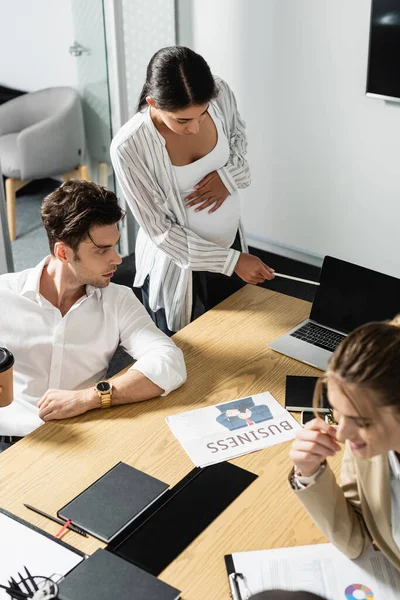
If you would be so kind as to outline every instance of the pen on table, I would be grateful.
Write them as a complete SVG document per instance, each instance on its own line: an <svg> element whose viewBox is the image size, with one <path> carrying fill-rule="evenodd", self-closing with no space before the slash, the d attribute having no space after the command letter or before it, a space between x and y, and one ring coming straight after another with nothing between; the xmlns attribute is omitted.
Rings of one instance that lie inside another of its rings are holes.
<svg viewBox="0 0 400 600"><path fill-rule="evenodd" d="M300 282L318 286L320 285L319 282L314 281L301 278L276 272L274 274L275 276Z"/></svg>
<svg viewBox="0 0 400 600"><path fill-rule="evenodd" d="M25 507L42 516L49 519L50 520L59 524L64 525L65 521L48 514L43 511L32 506L28 504L24 504ZM76 526L72 524L69 524L67 528L83 536L88 537L88 534L84 531Z"/></svg>

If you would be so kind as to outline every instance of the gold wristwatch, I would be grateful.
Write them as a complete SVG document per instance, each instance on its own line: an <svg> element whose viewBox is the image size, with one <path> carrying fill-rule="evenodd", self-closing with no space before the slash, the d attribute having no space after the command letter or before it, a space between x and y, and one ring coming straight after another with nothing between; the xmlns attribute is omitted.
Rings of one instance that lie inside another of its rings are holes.
<svg viewBox="0 0 400 600"><path fill-rule="evenodd" d="M98 393L100 400L100 407L103 409L110 408L112 399L112 391L113 387L111 383L106 380L102 380L95 385L94 389Z"/></svg>

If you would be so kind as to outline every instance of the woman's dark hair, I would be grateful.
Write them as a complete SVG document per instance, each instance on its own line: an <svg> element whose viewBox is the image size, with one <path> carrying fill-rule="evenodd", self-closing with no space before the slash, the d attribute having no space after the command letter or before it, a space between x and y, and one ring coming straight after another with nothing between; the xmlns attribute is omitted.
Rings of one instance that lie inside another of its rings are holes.
<svg viewBox="0 0 400 600"><path fill-rule="evenodd" d="M89 231L95 225L112 225L118 222L124 217L125 213L119 205L116 195L111 191L92 182L77 180L68 180L43 199L41 207L41 216L47 234L50 250L53 255L55 243L60 241L65 243L74 250L75 256L81 242L88 237Z"/></svg>
<svg viewBox="0 0 400 600"><path fill-rule="evenodd" d="M141 93L137 109L139 111L147 106L146 97L150 96L156 103L158 108L172 112L193 105L204 105L214 98L218 91L211 71L204 58L187 47L179 46L164 47L154 54L147 67L146 80Z"/></svg>

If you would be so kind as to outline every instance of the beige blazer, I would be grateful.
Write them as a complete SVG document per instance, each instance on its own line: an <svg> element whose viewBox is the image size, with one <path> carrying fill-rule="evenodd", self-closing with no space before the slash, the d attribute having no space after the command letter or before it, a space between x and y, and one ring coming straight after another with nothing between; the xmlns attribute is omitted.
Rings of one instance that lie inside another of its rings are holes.
<svg viewBox="0 0 400 600"><path fill-rule="evenodd" d="M391 494L390 475L388 455L381 455L368 460L357 460L353 455L348 445L346 444L341 473L341 485L338 484L334 475L329 466L325 470L314 482L303 489L294 492L320 530L324 533L328 540L351 559L357 558L366 550L373 540L380 549L399 571L400 569L400 551L392 536L391 509ZM395 519L400 519L400 515L396 515Z"/></svg>

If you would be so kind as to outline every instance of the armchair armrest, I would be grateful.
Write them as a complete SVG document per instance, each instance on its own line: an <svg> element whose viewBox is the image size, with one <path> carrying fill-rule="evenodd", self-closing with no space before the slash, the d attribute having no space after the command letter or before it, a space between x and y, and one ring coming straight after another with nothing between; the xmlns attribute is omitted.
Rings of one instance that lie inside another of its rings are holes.
<svg viewBox="0 0 400 600"><path fill-rule="evenodd" d="M8 101L1 105L0 106L0 136L12 133L19 133L26 125L26 113L27 95L24 95Z"/></svg>

